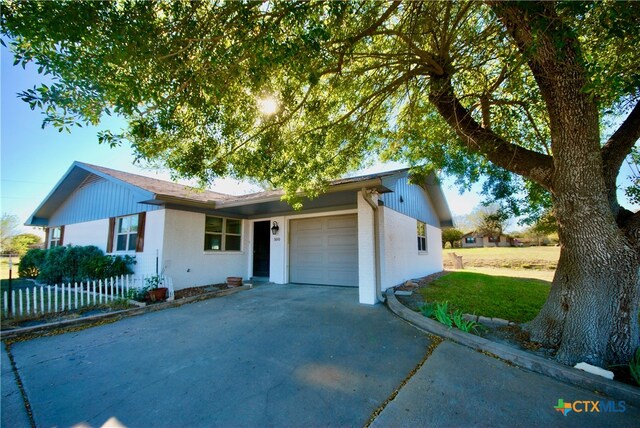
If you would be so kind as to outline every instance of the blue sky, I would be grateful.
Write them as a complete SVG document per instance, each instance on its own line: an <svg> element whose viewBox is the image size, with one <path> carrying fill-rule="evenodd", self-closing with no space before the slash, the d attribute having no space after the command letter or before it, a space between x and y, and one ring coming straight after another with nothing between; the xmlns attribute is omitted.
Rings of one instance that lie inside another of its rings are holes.
<svg viewBox="0 0 640 428"><path fill-rule="evenodd" d="M155 171L133 163L132 149L126 145L116 148L98 145L97 132L101 129L120 130L124 123L115 118L108 118L98 127L73 128L72 133L60 132L51 127L41 128L43 116L39 110L32 111L26 103L17 98L16 94L47 79L39 76L33 67L13 66L12 53L2 45L0 71L1 82L0 159L1 194L0 212L18 215L21 223L27 219L75 160L162 179L169 179L168 171ZM448 178L442 185L453 215L466 215L481 202L477 187L471 192L461 194ZM250 189L234 180L220 180L215 183L216 190L226 193L241 193ZM397 168L403 165L377 165L364 171L367 173ZM623 171L620 177L625 178L630 172ZM620 201L626 201L625 197L620 197Z"/></svg>

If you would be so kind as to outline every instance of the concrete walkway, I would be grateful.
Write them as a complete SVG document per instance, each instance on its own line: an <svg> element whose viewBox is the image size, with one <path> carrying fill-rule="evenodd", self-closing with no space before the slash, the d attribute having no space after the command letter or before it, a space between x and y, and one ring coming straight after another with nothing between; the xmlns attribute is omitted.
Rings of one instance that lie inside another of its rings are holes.
<svg viewBox="0 0 640 428"><path fill-rule="evenodd" d="M267 285L228 296L147 314L90 329L15 343L10 348L37 426L126 426L130 427L165 426L207 427L212 426L363 426L421 362L430 343L428 337L395 316L382 305L371 307L357 304L357 289L328 287ZM623 413L604 413L605 403L612 399L513 366L447 340L441 343L373 422L375 427L422 426L638 426L640 410L627 404ZM7 354L2 348L2 427L30 426ZM570 412L565 416L554 409L560 398L566 403L577 401L599 402L600 412ZM622 410L617 400L614 409Z"/></svg>
<svg viewBox="0 0 640 428"><path fill-rule="evenodd" d="M515 367L461 345L446 341L439 345L421 368L386 407L372 425L374 427L471 426L514 427L564 426L571 427L638 427L640 423L640 410L626 404L622 413L604 413L605 402L614 400L617 411L623 409L615 398L606 397L556 381L551 378ZM589 412L570 412L565 416L554 409L560 398L566 403L577 401L600 401L599 412L592 412L593 405L576 405L577 410L589 409Z"/></svg>

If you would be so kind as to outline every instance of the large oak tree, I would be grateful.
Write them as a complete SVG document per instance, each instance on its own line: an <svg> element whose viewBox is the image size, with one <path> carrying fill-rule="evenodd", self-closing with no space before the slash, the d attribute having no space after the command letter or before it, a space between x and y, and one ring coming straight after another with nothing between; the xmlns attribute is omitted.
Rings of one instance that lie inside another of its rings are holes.
<svg viewBox="0 0 640 428"><path fill-rule="evenodd" d="M562 249L550 296L539 314L527 327L533 339L558 348L557 360L571 364L582 360L599 365L627 361L639 342L638 316L640 261L640 216L621 207L616 195L616 177L640 135L638 2L423 2L417 1L275 2L5 2L2 10L2 29L20 64L34 62L42 72L51 74L54 83L23 91L21 98L46 112L45 122L63 129L77 123L98 123L103 114L117 113L128 120L128 130L102 133L99 140L110 145L129 140L140 158L169 166L179 176L200 178L204 183L221 174L255 178L286 189L290 196L301 190L315 195L327 180L361 166L373 156L404 160L424 169L435 168L458 176L463 185L486 175L486 189L514 212L534 214L552 207L558 224ZM276 112L267 115L259 108L270 97L277 101ZM612 114L622 118L614 125L606 123ZM529 203L524 209L520 195Z"/></svg>

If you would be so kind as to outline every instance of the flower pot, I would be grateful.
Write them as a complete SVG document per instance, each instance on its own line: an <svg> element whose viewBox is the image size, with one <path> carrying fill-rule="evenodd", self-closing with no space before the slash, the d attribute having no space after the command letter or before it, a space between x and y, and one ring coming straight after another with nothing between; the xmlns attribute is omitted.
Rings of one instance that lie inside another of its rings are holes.
<svg viewBox="0 0 640 428"><path fill-rule="evenodd" d="M228 287L236 287L241 286L243 281L242 277L227 277L227 283Z"/></svg>
<svg viewBox="0 0 640 428"><path fill-rule="evenodd" d="M149 290L148 292L149 298L152 302L165 300L167 294L168 288L164 287L160 287L158 288Z"/></svg>

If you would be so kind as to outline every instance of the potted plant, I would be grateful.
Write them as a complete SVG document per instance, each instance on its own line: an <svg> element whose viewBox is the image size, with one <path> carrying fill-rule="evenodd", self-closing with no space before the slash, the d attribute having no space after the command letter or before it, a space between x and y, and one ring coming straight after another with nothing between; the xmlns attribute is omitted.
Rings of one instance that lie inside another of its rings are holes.
<svg viewBox="0 0 640 428"><path fill-rule="evenodd" d="M231 288L232 287L237 287L242 285L242 281L243 279L242 277L238 277L230 276L231 277L227 277L227 286Z"/></svg>
<svg viewBox="0 0 640 428"><path fill-rule="evenodd" d="M155 276L147 277L145 281L148 288L148 292L147 293L151 302L160 301L165 300L167 294L168 288L164 287L163 278L158 275L153 275Z"/></svg>

